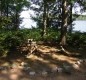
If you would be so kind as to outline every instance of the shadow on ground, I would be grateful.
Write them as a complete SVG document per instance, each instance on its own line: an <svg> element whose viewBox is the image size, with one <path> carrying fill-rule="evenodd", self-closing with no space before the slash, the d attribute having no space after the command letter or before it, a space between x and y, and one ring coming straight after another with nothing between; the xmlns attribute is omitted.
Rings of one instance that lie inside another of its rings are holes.
<svg viewBox="0 0 86 80"><path fill-rule="evenodd" d="M15 51L13 51L5 58L0 58L0 64L1 66L5 66L7 68L3 69L0 68L0 80L78 80L76 79L81 80L85 80L86 78L86 73L85 69L86 65L85 63L84 66L77 67L77 66L74 67L75 64L80 58L68 56L64 54L60 53L58 53L58 49L57 51L56 47L52 47L41 45L43 46L39 46L40 49L35 52L29 56L28 57L27 59L25 55L26 54L28 53L20 53L20 54ZM22 62L27 63L29 68L28 70L26 69L19 68L19 66L20 66ZM69 69L65 71L65 66L69 66ZM47 73L43 75L42 73L43 71L47 72ZM31 75L30 72L35 72L35 73ZM57 70L60 69L61 67L62 71Z"/></svg>

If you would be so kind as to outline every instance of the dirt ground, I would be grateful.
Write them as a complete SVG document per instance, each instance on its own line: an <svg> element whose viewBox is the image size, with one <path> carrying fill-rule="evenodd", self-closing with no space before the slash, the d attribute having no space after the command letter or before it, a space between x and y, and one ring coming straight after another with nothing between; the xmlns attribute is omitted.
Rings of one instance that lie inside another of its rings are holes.
<svg viewBox="0 0 86 80"><path fill-rule="evenodd" d="M41 47L39 44L38 49L38 50L32 54L26 58L26 56L22 56L23 53L21 53L21 57L15 56L17 57L12 57L7 59L1 58L0 61L0 80L86 80L86 58L82 59L79 57L72 57L64 54L58 51L60 50L56 47L53 47L41 45Z"/></svg>

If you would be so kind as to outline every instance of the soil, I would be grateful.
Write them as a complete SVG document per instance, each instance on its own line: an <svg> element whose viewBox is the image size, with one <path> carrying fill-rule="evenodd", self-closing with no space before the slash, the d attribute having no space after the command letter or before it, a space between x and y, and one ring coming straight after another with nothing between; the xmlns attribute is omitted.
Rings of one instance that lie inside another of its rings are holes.
<svg viewBox="0 0 86 80"><path fill-rule="evenodd" d="M24 53L20 53L22 54L18 56L14 56L6 58L0 58L0 80L86 80L86 60L84 56L84 58L80 57L69 56L64 54L58 51L60 50L56 47L52 47L43 45L38 45L38 50L34 52L34 53L30 55L26 58L26 56L24 56ZM65 67L65 66L67 67L68 66L67 70Z"/></svg>

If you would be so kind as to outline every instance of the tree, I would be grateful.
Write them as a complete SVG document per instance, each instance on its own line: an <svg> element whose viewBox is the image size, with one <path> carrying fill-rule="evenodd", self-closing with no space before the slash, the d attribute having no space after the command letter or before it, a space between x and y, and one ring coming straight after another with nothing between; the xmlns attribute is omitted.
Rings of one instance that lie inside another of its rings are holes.
<svg viewBox="0 0 86 80"><path fill-rule="evenodd" d="M32 7L30 8L33 9L35 12L37 16L38 17L33 17L32 15L32 19L36 21L38 25L42 30L42 37L45 37L47 34L47 29L52 26L55 26L53 25L57 23L54 22L58 21L55 19L59 16L57 15L58 11L58 9L57 5L58 7L57 3L58 5L58 0L43 0L39 1L39 0L34 1L32 0L33 4L32 2L32 6L34 3L36 6L40 6L38 8L34 7L36 8Z"/></svg>
<svg viewBox="0 0 86 80"><path fill-rule="evenodd" d="M67 32L68 20L68 13L67 4L67 0L62 0L62 19L61 32L61 38L60 45L65 46L66 44L66 40Z"/></svg>
<svg viewBox="0 0 86 80"><path fill-rule="evenodd" d="M21 22L20 16L21 10L22 12L24 7L29 7L30 3L26 0L14 0L12 4L14 5L11 5L11 11L12 9L11 14L12 18L12 22L13 26L12 24L13 28L13 29L17 30L19 28L20 20Z"/></svg>
<svg viewBox="0 0 86 80"><path fill-rule="evenodd" d="M46 35L47 22L47 7L48 9L47 5L47 1L45 0L43 0L44 5L44 9L43 18L43 37L47 36Z"/></svg>
<svg viewBox="0 0 86 80"><path fill-rule="evenodd" d="M6 25L5 24L6 29L18 29L19 28L20 20L20 14L24 7L28 7L30 5L28 1L26 0L0 0L0 6L1 16L6 17L11 19L11 23Z"/></svg>

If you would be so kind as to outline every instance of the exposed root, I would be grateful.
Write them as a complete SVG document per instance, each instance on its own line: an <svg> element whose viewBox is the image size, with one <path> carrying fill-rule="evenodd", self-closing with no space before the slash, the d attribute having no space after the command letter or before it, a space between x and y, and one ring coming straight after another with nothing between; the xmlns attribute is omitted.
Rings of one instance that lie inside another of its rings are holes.
<svg viewBox="0 0 86 80"><path fill-rule="evenodd" d="M69 56L71 53L66 50L65 49L63 46L59 46L61 47L61 52Z"/></svg>
<svg viewBox="0 0 86 80"><path fill-rule="evenodd" d="M62 46L59 47L62 48L58 51L68 56L73 56L78 57L82 55L78 53L72 53L68 51Z"/></svg>

